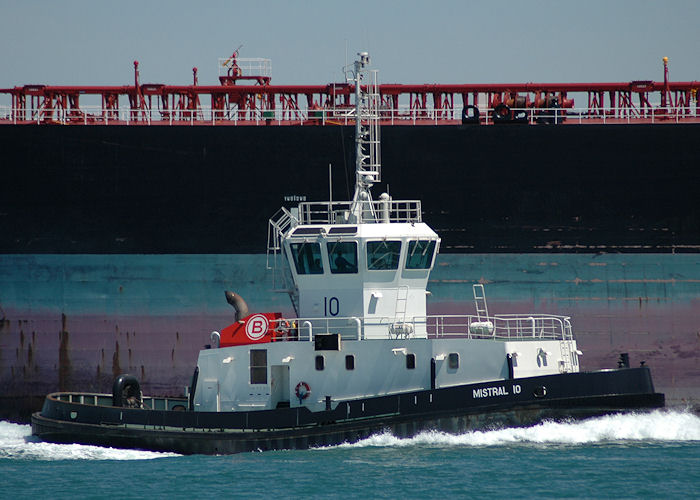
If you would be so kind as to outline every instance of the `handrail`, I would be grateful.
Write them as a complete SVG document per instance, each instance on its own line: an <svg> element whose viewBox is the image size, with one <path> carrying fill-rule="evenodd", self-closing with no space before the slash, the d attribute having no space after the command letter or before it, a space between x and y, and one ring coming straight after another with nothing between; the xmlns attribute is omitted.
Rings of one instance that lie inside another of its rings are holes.
<svg viewBox="0 0 700 500"><path fill-rule="evenodd" d="M338 224L382 222L403 223L418 223L422 221L421 200L378 200L365 203L369 206L363 212L374 214L385 213L386 217L373 216L362 217L362 221L356 220L351 214L353 202L349 201L329 202L303 202L299 204L299 223L304 225L311 224Z"/></svg>
<svg viewBox="0 0 700 500"><path fill-rule="evenodd" d="M321 125L354 125L355 117L344 108L327 108L319 109L303 108L295 109L292 115L288 109L238 109L236 105L224 110L203 106L193 109L128 108L105 108L101 106L82 105L77 108L47 108L42 105L35 108L0 106L0 123L19 124L131 125L297 125L307 123ZM676 106L654 104L642 107L621 106L615 107L543 108L509 108L510 114L504 118L495 118L495 108L479 106L479 124L488 125L503 121L519 121L530 124L547 123L573 123L577 124L600 123L614 123L619 124L696 121L700 121L700 109L689 104ZM436 108L428 107L419 109L404 105L395 108L383 107L380 111L380 122L385 125L416 124L449 124L462 123L462 106Z"/></svg>
<svg viewBox="0 0 700 500"><path fill-rule="evenodd" d="M302 323L303 327L307 328L308 332L308 340L311 341L313 340L313 326L311 322L307 320Z"/></svg>
<svg viewBox="0 0 700 500"><path fill-rule="evenodd" d="M492 316L462 315L429 315L402 319L402 323L412 327L411 332L416 332L418 326L423 327L423 331L427 331L428 337L443 338L494 339L518 341L537 339L564 340L573 340L573 334L569 316L545 314L501 314ZM380 327L386 329L387 338L392 338L392 329L397 319L393 317L375 317L369 318L345 317L319 317L317 318L299 318L295 319L285 318L273 321L273 328L288 333L288 323L293 322L301 327L299 333L292 336L282 335L275 340L307 339L311 341L317 334L339 333L343 339L358 340L366 338L365 329ZM414 335L410 333L406 337L410 338Z"/></svg>
<svg viewBox="0 0 700 500"><path fill-rule="evenodd" d="M113 394L97 393L69 392L65 391L61 392L50 393L46 398L68 403L95 406L112 406L113 398ZM167 396L150 396L142 395L141 399L143 408L158 410L172 410L176 407L186 405L188 401L187 397Z"/></svg>

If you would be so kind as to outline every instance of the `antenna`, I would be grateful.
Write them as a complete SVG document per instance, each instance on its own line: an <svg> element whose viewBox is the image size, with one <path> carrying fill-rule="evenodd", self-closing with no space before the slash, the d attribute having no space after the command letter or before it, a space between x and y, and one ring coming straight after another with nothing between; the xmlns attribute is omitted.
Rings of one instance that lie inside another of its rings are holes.
<svg viewBox="0 0 700 500"><path fill-rule="evenodd" d="M332 199L332 164L330 163L328 164L329 180L329 200L330 214L334 213L333 212ZM329 222L331 223L334 221L330 220Z"/></svg>
<svg viewBox="0 0 700 500"><path fill-rule="evenodd" d="M355 191L352 203L351 212L357 223L366 220L376 220L370 190L373 185L381 181L379 123L379 108L380 98L377 83L377 72L368 70L370 59L368 52L360 52L352 70L346 69L346 73L352 74L352 79L347 79L355 84L355 138L356 152L355 156L356 178ZM363 77L367 77L363 90L362 82Z"/></svg>
<svg viewBox="0 0 700 500"><path fill-rule="evenodd" d="M239 50L243 47L243 44L240 44L233 52L231 57L229 57L226 61L222 63L222 66L225 67L227 66L233 61L237 58Z"/></svg>

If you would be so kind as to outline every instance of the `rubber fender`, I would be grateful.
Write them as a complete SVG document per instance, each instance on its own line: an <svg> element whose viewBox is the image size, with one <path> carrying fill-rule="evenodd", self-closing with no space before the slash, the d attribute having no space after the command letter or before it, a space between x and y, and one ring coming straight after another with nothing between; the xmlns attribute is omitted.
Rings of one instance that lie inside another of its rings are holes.
<svg viewBox="0 0 700 500"><path fill-rule="evenodd" d="M122 374L115 379L113 386L113 406L129 408L141 408L142 406L140 385L137 379L132 375L126 374Z"/></svg>
<svg viewBox="0 0 700 500"><path fill-rule="evenodd" d="M549 108L547 109L543 109L537 112L535 122L539 124L558 124L563 122L565 117L560 113L556 111L556 108Z"/></svg>
<svg viewBox="0 0 700 500"><path fill-rule="evenodd" d="M523 109L521 109L513 112L513 116L512 120L515 122L522 123L527 123L528 121L528 111Z"/></svg>
<svg viewBox="0 0 700 500"><path fill-rule="evenodd" d="M462 111L462 124L480 124L480 112L477 106L473 105L465 105Z"/></svg>
<svg viewBox="0 0 700 500"><path fill-rule="evenodd" d="M546 100L546 107L538 112L538 115L535 121L539 124L554 124L561 123L564 119L563 113L559 112L560 106L558 98L554 96L551 97Z"/></svg>
<svg viewBox="0 0 700 500"><path fill-rule="evenodd" d="M495 123L501 123L508 122L512 121L512 117L511 110L508 106L503 103L500 103L494 108L493 113L493 119Z"/></svg>

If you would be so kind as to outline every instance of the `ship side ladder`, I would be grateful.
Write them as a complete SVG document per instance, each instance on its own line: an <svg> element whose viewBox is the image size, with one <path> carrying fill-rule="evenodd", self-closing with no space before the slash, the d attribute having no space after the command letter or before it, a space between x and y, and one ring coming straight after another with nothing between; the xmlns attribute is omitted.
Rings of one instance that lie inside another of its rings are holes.
<svg viewBox="0 0 700 500"><path fill-rule="evenodd" d="M482 316L486 320L488 320L488 309L486 301L484 286L483 284L473 284L473 293L478 321L482 321Z"/></svg>
<svg viewBox="0 0 700 500"><path fill-rule="evenodd" d="M298 315L298 291L294 285L290 270L284 257L283 246L283 242L285 237L299 222L298 218L286 208L282 207L269 220L267 244L266 267L272 274L272 286L275 291L280 292L288 293L294 309Z"/></svg>
<svg viewBox="0 0 700 500"><path fill-rule="evenodd" d="M409 287L404 285L398 287L395 305L394 316L394 323L390 325L389 330L390 334L396 336L396 338L402 337L407 337L413 333L413 329L412 325L406 325L406 318Z"/></svg>
<svg viewBox="0 0 700 500"><path fill-rule="evenodd" d="M560 343L560 372L563 373L573 372L572 353L572 342L569 340L561 340Z"/></svg>
<svg viewBox="0 0 700 500"><path fill-rule="evenodd" d="M397 294L395 309L395 317L397 321L405 322L406 316L408 296L408 286L403 285L398 287Z"/></svg>

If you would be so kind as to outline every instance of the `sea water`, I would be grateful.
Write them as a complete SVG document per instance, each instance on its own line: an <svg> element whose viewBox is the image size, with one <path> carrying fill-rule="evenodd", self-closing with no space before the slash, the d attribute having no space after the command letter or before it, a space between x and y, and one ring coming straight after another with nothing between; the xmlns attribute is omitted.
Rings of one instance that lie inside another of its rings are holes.
<svg viewBox="0 0 700 500"><path fill-rule="evenodd" d="M257 498L561 498L700 498L700 417L691 412L674 410L643 414L615 415L567 423L546 422L532 427L469 432L458 435L427 431L409 439L400 439L384 432L357 443L305 450L257 452L226 456L189 456L88 446L41 443L31 435L30 426L0 422L0 497L5 498L197 498L220 497Z"/></svg>

